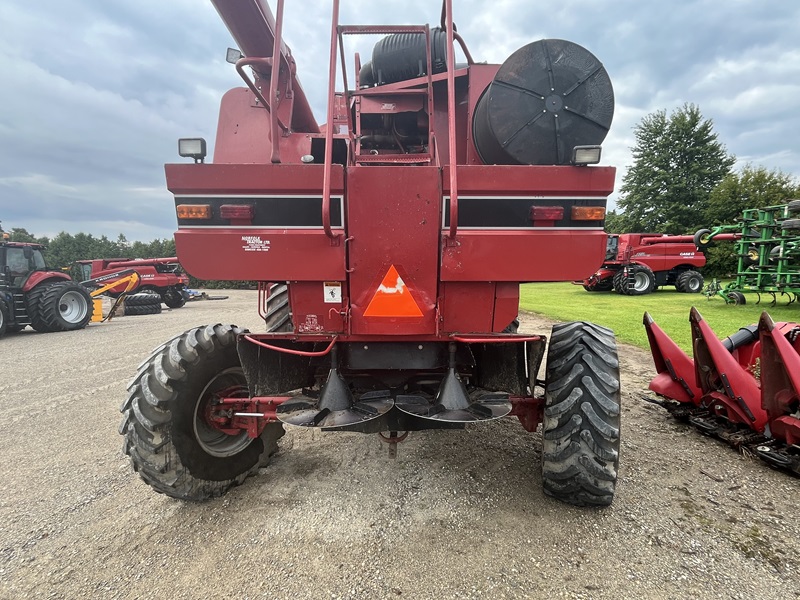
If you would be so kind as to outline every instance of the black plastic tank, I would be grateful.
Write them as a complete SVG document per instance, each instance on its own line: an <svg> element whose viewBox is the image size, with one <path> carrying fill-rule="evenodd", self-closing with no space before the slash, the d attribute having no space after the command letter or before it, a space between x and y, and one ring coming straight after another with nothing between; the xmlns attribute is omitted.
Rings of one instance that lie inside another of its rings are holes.
<svg viewBox="0 0 800 600"><path fill-rule="evenodd" d="M610 79L601 62L591 53L580 45L565 40L547 39L531 43L514 52L501 66L492 82L478 101L472 121L474 144L484 164L564 165L570 163L574 146L598 145L604 140L612 122L614 107L614 95Z"/></svg>
<svg viewBox="0 0 800 600"><path fill-rule="evenodd" d="M371 61L362 66L358 83L362 86L378 85L407 80L426 75L427 63L425 35L420 33L390 34L377 42L373 48ZM446 48L447 34L440 28L430 29L433 74L446 71Z"/></svg>

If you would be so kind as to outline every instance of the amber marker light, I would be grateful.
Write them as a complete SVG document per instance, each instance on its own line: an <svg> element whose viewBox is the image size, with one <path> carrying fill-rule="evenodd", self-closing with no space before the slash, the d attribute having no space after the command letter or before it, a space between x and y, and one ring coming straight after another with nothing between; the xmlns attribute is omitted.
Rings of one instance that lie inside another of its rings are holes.
<svg viewBox="0 0 800 600"><path fill-rule="evenodd" d="M604 207L590 206L573 206L571 210L571 219L579 221L600 221L605 219L606 210Z"/></svg>
<svg viewBox="0 0 800 600"><path fill-rule="evenodd" d="M182 204L177 206L177 215L179 219L211 219L211 206L206 204Z"/></svg>

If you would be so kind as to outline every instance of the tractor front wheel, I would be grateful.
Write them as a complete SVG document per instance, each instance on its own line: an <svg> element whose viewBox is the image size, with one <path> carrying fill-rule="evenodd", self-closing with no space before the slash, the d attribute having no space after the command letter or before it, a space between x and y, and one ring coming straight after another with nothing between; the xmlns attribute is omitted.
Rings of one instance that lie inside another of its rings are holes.
<svg viewBox="0 0 800 600"><path fill-rule="evenodd" d="M580 506L605 506L611 504L614 496L619 460L620 438L620 388L619 367L615 338L612 330L587 322L573 322L554 325L549 344L546 372L545 405L543 423L542 473L544 493L567 503Z"/></svg>
<svg viewBox="0 0 800 600"><path fill-rule="evenodd" d="M269 458L277 449L277 441L284 433L281 423L269 423L258 438L250 438L245 431L231 432L218 428L210 417L215 402L221 397L246 396L248 392L236 347L238 334L244 332L236 327L218 324L189 330L156 349L142 366L128 388L129 394L121 409L123 416L119 432L125 437L124 452L130 456L134 468L146 482L158 492L180 499L198 501L223 495L230 487L240 484L268 462Z"/></svg>

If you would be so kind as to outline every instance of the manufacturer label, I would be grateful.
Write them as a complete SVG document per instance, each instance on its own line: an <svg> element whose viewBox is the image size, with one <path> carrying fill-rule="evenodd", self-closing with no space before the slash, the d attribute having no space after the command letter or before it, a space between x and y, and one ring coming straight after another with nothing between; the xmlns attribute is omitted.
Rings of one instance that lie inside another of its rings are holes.
<svg viewBox="0 0 800 600"><path fill-rule="evenodd" d="M680 255L681 256L691 257L695 256L695 252L681 252Z"/></svg>
<svg viewBox="0 0 800 600"><path fill-rule="evenodd" d="M242 247L245 252L268 252L270 249L270 240L262 240L261 236L242 236L243 247Z"/></svg>
<svg viewBox="0 0 800 600"><path fill-rule="evenodd" d="M324 290L324 303L331 303L340 304L342 301L341 282L324 282L323 286Z"/></svg>

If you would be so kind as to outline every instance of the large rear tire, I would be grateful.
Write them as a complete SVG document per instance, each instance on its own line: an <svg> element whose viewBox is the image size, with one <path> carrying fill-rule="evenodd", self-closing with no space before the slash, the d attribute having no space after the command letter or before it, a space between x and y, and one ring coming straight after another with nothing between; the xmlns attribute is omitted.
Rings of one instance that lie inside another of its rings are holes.
<svg viewBox="0 0 800 600"><path fill-rule="evenodd" d="M267 299L265 321L267 332L292 332L294 328L290 309L288 285L284 283L279 284L271 284L269 290L269 295Z"/></svg>
<svg viewBox="0 0 800 600"><path fill-rule="evenodd" d="M84 328L92 317L93 309L93 302L88 290L78 283L65 281L40 285L29 294L27 299L28 309L32 327L41 332L55 332L79 330Z"/></svg>
<svg viewBox="0 0 800 600"><path fill-rule="evenodd" d="M543 423L542 479L545 493L567 503L580 506L610 506L614 496L619 462L620 436L620 390L619 365L614 335L612 330L588 322L573 322L554 325L550 339L546 369L545 405Z"/></svg>
<svg viewBox="0 0 800 600"><path fill-rule="evenodd" d="M675 286L678 291L684 293L699 293L703 290L704 278L698 271L691 270L687 270L678 275Z"/></svg>
<svg viewBox="0 0 800 600"><path fill-rule="evenodd" d="M234 326L217 324L189 330L156 349L140 368L128 388L129 394L121 409L124 416L119 431L125 438L123 451L130 456L135 471L156 491L180 499L198 501L220 496L267 464L271 455L277 450L277 441L284 433L281 423L269 423L260 437L252 439L244 432L230 435L214 427L207 419L207 410L217 394L228 396L247 393L247 385L236 348L237 334L244 332Z"/></svg>

